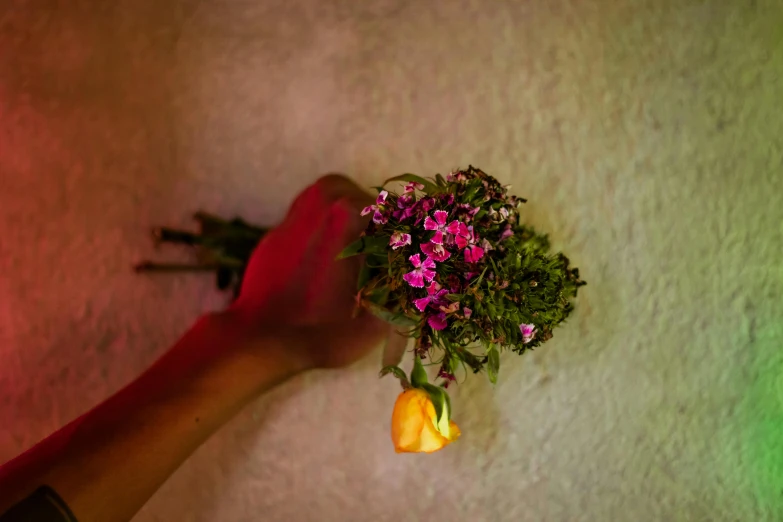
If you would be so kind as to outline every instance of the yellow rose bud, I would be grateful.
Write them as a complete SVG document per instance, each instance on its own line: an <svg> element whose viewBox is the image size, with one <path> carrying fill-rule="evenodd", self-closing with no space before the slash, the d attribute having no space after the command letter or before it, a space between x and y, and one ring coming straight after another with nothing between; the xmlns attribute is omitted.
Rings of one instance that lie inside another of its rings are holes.
<svg viewBox="0 0 783 522"><path fill-rule="evenodd" d="M422 389L414 388L405 391L398 396L393 410L391 432L393 442L397 453L408 452L423 452L430 453L441 449L459 437L460 431L457 425L453 422L448 421L448 412L445 406L440 419L437 418L435 408L428 393Z"/></svg>

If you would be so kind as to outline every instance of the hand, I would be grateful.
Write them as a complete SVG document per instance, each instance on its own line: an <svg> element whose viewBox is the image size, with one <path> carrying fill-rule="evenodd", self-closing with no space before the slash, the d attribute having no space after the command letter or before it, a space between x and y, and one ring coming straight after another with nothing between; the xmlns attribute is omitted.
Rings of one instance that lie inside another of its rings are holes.
<svg viewBox="0 0 783 522"><path fill-rule="evenodd" d="M334 259L346 245L358 238L367 222L359 215L361 209L373 199L348 178L338 175L330 175L322 178L302 192L293 203L283 223L265 236L251 257L238 298L229 310L252 335L274 335L286 343L305 368L345 366L359 359L380 342L388 332L388 326L362 311L356 316L356 283L363 258L356 257L340 260Z"/></svg>

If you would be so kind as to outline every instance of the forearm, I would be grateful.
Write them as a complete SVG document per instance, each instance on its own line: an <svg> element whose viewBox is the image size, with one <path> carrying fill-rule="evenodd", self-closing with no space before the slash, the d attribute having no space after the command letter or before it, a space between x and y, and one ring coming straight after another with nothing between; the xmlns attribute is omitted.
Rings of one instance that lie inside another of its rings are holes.
<svg viewBox="0 0 783 522"><path fill-rule="evenodd" d="M304 368L276 338L262 336L250 338L227 324L226 315L212 315L202 319L170 350L139 378L111 398L0 469L0 513L40 485L49 485L59 493L81 522L129 520L180 464L217 429L260 393L279 383Z"/></svg>

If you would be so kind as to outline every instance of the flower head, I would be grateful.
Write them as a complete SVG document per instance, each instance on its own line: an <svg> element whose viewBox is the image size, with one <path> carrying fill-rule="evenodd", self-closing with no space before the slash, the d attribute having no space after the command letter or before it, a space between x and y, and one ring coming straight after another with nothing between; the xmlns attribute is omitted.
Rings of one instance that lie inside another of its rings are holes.
<svg viewBox="0 0 783 522"><path fill-rule="evenodd" d="M449 420L449 412L447 407L443 408L440 417L437 416L434 405L429 395L425 390L418 388L411 388L401 393L397 398L392 415L391 430L391 436L397 453L408 452L420 452L431 453L439 450L455 440L460 436L460 430L454 422Z"/></svg>
<svg viewBox="0 0 783 522"><path fill-rule="evenodd" d="M373 221L377 224L384 224L388 222L388 213L386 207L386 200L388 196L388 191L382 190L377 196L375 204L366 207L361 211L361 215L364 216L373 212Z"/></svg>
<svg viewBox="0 0 783 522"><path fill-rule="evenodd" d="M433 280L436 273L434 269L436 265L432 259L428 257L422 262L420 258L420 254L415 254L409 257L409 260L414 267L414 270L403 275L404 280L411 286L420 288L424 286L424 282L425 280L429 282Z"/></svg>
<svg viewBox="0 0 783 522"><path fill-rule="evenodd" d="M481 247L474 245L469 245L464 251L464 255L466 263L477 263L484 255L484 251Z"/></svg>
<svg viewBox="0 0 783 522"><path fill-rule="evenodd" d="M456 377L445 368L441 367L437 376L444 379L443 388L447 388L450 382L456 382Z"/></svg>
<svg viewBox="0 0 783 522"><path fill-rule="evenodd" d="M523 337L523 343L526 344L534 339L536 333L536 329L534 324L526 324L524 323L519 325L520 331Z"/></svg>
<svg viewBox="0 0 783 522"><path fill-rule="evenodd" d="M474 207L467 203L459 203L456 207L455 214L459 217L463 217L466 222L470 222L476 214L480 211L480 207Z"/></svg>
<svg viewBox="0 0 783 522"><path fill-rule="evenodd" d="M436 231L430 242L435 244L442 245L443 243L443 234L447 227L446 223L448 215L447 211L439 210L433 213L434 219L428 216L425 218L424 225L425 230L432 230Z"/></svg>
<svg viewBox="0 0 783 522"><path fill-rule="evenodd" d="M464 256L467 263L477 263L484 255L485 251L483 248L476 245L478 239L474 232L473 226L468 226L461 222L455 220L448 225L447 230L449 233L454 235L456 244L460 249L464 249Z"/></svg>
<svg viewBox="0 0 783 522"><path fill-rule="evenodd" d="M422 184L417 182L410 182L405 186L404 191L406 193L412 193L416 191L417 190L422 191L426 187Z"/></svg>
<svg viewBox="0 0 783 522"><path fill-rule="evenodd" d="M428 323L433 330L444 330L448 324L447 320L446 313L442 312L435 315L430 315L427 320Z"/></svg>
<svg viewBox="0 0 783 522"><path fill-rule="evenodd" d="M446 261L451 255L451 253L445 249L444 245L431 242L423 243L420 246L423 253L431 258L435 261L440 262Z"/></svg>
<svg viewBox="0 0 783 522"><path fill-rule="evenodd" d="M510 224L507 224L498 241L502 241L514 235L514 232Z"/></svg>
<svg viewBox="0 0 783 522"><path fill-rule="evenodd" d="M428 296L413 301L414 304L419 311L424 312L428 305L436 308L442 304L441 303L445 302L444 296L448 293L448 290L442 289L441 285L434 281L432 281L427 289Z"/></svg>
<svg viewBox="0 0 783 522"><path fill-rule="evenodd" d="M396 230L391 236L389 245L395 250L401 247L411 244L411 238L410 234L403 233Z"/></svg>

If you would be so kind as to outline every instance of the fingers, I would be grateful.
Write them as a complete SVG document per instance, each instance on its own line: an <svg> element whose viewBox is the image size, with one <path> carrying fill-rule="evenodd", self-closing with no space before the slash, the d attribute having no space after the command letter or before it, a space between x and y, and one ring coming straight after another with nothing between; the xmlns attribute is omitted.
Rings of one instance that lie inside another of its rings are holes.
<svg viewBox="0 0 783 522"><path fill-rule="evenodd" d="M358 237L357 222L354 211L341 200L332 205L317 243L312 251L312 255L307 268L310 283L306 300L308 312L320 317L339 318L347 318L350 310L352 309L359 267L356 259L336 260L336 256L346 245Z"/></svg>
<svg viewBox="0 0 783 522"><path fill-rule="evenodd" d="M320 208L322 212L332 203L339 200L344 200L349 206L357 211L372 203L373 197L348 177L338 174L329 174L319 178L316 182L309 186L299 194L289 209L288 217L303 211L308 208Z"/></svg>

